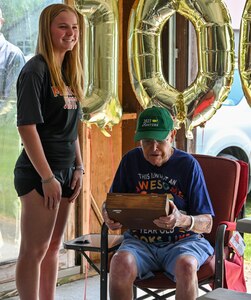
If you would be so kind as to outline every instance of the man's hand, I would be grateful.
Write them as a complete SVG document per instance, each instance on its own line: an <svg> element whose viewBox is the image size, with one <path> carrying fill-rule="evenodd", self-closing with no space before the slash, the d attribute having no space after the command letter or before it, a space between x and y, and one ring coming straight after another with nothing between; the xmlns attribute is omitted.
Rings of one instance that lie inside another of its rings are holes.
<svg viewBox="0 0 251 300"><path fill-rule="evenodd" d="M107 212L106 207L106 202L104 202L102 206L102 214L104 221L109 229L112 230L117 230L122 228L122 224L118 222L114 222L116 221L110 219Z"/></svg>
<svg viewBox="0 0 251 300"><path fill-rule="evenodd" d="M212 220L212 216L208 214L205 214L193 216L193 222L190 215L183 214L182 212L178 210L174 203L170 200L170 209L171 213L169 215L156 219L153 221L157 226L161 228L165 228L167 230L171 230L175 228L176 227L184 228L186 230L191 230L197 233L210 233L212 228L213 221Z"/></svg>
<svg viewBox="0 0 251 300"><path fill-rule="evenodd" d="M182 227L181 225L184 220L184 216L177 208L173 202L174 201L170 201L169 204L169 211L171 212L169 215L165 216L159 218L154 220L154 224L161 228L168 229L166 230L171 230L178 226Z"/></svg>

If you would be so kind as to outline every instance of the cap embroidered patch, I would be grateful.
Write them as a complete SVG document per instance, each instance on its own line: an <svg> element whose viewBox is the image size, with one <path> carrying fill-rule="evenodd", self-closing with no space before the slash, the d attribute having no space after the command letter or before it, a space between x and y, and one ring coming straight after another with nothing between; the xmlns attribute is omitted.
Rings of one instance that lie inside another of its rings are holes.
<svg viewBox="0 0 251 300"><path fill-rule="evenodd" d="M145 110L139 115L135 137L135 141L138 141L144 139L151 139L164 140L172 129L173 129L173 121L172 117L168 111L168 110L162 107L152 107Z"/></svg>

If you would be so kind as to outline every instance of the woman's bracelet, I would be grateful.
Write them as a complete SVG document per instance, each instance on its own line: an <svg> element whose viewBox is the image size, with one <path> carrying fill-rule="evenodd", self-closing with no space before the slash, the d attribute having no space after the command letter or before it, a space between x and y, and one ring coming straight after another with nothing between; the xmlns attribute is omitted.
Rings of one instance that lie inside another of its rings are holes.
<svg viewBox="0 0 251 300"><path fill-rule="evenodd" d="M83 172L83 174L85 174L84 169L82 165L77 165L76 167L75 165L75 170L79 170Z"/></svg>
<svg viewBox="0 0 251 300"><path fill-rule="evenodd" d="M185 230L188 231L192 230L192 229L194 226L195 220L193 216L191 215L190 214L191 221L191 225Z"/></svg>
<svg viewBox="0 0 251 300"><path fill-rule="evenodd" d="M52 176L46 179L41 179L41 183L44 184L50 183L55 177L54 173Z"/></svg>

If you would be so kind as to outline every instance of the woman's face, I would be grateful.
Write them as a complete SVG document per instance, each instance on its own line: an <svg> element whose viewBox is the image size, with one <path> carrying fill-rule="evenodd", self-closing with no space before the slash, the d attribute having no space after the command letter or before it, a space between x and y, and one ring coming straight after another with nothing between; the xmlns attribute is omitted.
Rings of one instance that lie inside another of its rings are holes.
<svg viewBox="0 0 251 300"><path fill-rule="evenodd" d="M77 42L79 37L79 27L77 23L77 19L76 15L72 12L68 11L63 11L55 17L51 24L51 36L53 47L54 50L56 54L63 55L68 51L71 51Z"/></svg>

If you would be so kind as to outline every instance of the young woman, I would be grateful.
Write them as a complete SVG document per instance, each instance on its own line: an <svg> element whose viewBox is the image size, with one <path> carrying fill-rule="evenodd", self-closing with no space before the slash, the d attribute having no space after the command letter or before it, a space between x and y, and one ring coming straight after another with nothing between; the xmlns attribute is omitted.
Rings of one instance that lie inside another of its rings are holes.
<svg viewBox="0 0 251 300"><path fill-rule="evenodd" d="M16 270L16 283L19 294L21 300L50 300L54 299L58 267L58 254L71 203L78 197L82 184L83 167L78 138L78 125L81 115L80 102L83 98L83 74L80 62L78 45L79 31L79 22L77 12L69 6L62 4L52 4L42 11L39 22L39 32L36 55L26 63L19 76L17 84L17 126L23 145L23 150L18 159L14 170L15 178L14 183L22 205L21 222L21 245Z"/></svg>

